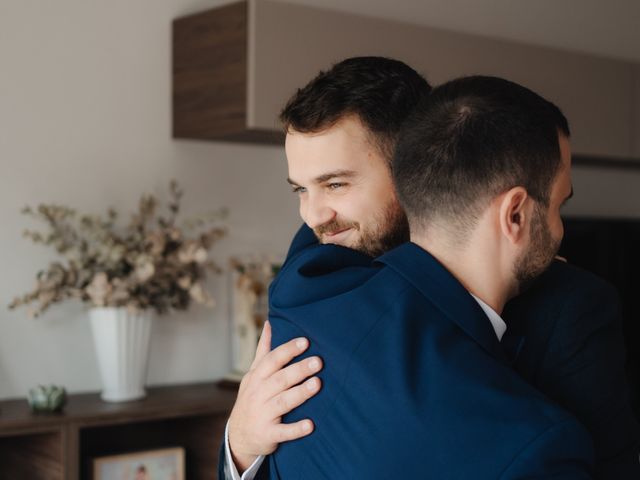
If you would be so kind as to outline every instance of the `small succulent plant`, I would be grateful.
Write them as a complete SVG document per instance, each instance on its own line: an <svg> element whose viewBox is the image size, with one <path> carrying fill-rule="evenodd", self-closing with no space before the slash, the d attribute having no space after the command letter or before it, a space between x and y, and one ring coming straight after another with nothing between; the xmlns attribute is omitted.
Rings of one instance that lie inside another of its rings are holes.
<svg viewBox="0 0 640 480"><path fill-rule="evenodd" d="M40 385L29 390L28 398L28 402L31 408L35 412L57 412L61 410L66 403L67 398L65 388L63 387L52 385L46 386Z"/></svg>

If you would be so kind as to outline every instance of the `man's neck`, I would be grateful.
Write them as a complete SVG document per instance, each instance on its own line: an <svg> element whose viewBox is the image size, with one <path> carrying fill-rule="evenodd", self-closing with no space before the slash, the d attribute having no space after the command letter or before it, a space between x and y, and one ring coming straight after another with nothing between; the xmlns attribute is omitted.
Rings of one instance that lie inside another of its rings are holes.
<svg viewBox="0 0 640 480"><path fill-rule="evenodd" d="M452 246L452 242L436 235L412 235L411 241L427 251L437 259L469 292L479 298L500 315L509 297L509 285L501 273L501 269L495 260L496 254L491 245L486 242L470 240L463 246Z"/></svg>

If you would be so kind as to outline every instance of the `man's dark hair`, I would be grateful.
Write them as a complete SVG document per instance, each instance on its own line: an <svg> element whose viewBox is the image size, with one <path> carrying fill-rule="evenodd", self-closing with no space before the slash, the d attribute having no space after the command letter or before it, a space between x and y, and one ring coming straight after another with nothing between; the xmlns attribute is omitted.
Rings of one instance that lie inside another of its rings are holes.
<svg viewBox="0 0 640 480"><path fill-rule="evenodd" d="M281 112L280 117L286 132L293 130L303 133L319 132L330 127L343 118L349 115L356 115L373 136L373 140L386 158L391 159L401 125L422 98L432 89L425 79L409 66L400 61L382 57L352 57L333 65L331 69L321 72L304 87L296 92Z"/></svg>
<svg viewBox="0 0 640 480"><path fill-rule="evenodd" d="M448 229L464 238L492 198L516 186L522 186L535 201L548 207L551 185L561 165L558 132L568 137L570 133L566 118L556 106L525 87L501 78L480 76L470 76L450 81L434 89L408 120L400 135L392 165L395 187L412 229L424 229L436 219L445 219Z"/></svg>

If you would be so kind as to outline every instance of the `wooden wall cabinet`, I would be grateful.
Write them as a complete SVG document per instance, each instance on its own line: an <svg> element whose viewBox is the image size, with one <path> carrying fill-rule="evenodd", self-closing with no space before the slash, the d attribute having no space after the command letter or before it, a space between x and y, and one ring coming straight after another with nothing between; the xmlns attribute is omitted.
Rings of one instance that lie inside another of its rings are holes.
<svg viewBox="0 0 640 480"><path fill-rule="evenodd" d="M177 19L173 26L173 133L176 138L213 139L281 144L283 137L277 115L289 97L321 70L346 57L360 55L384 55L405 61L436 84L461 75L484 74L503 76L530 87L558 104L572 123L573 153L595 156L627 158L638 154L638 134L640 126L640 104L636 101L640 82L640 68L630 62L446 31L405 23L268 0L248 0Z"/></svg>
<svg viewBox="0 0 640 480"><path fill-rule="evenodd" d="M169 447L182 446L186 451L186 478L193 480L211 480L217 478L218 452L227 418L237 394L233 391L223 390L212 384L191 385L150 388L147 398L139 401L123 403L106 403L101 401L98 394L71 395L63 414L32 414L25 399L0 401L0 479L55 480L83 480L92 478L92 459L101 456Z"/></svg>
<svg viewBox="0 0 640 480"><path fill-rule="evenodd" d="M266 127L252 123L252 110L250 84L251 67L249 47L250 36L249 5L245 1L225 6L187 17L175 20L173 26L173 137L180 138L283 144L284 135L276 127L275 123Z"/></svg>

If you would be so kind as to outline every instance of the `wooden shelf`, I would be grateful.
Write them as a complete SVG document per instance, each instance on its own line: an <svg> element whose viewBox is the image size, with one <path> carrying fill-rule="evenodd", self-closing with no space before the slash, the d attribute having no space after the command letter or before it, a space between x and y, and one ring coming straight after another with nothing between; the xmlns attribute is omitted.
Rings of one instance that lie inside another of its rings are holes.
<svg viewBox="0 0 640 480"><path fill-rule="evenodd" d="M63 456L64 433L60 428L50 432L25 433L21 435L0 437L0 472L2 472L2 478L28 479L38 480L42 479L57 480L64 480L65 462Z"/></svg>
<svg viewBox="0 0 640 480"><path fill-rule="evenodd" d="M148 396L143 400L124 403L107 403L102 401L97 393L71 395L63 413L55 414L35 414L31 412L25 399L0 401L0 469L3 478L28 478L32 480L74 480L91 478L92 459L99 456L168 447L180 446L185 447L187 478L196 480L216 478L218 450L225 423L235 398L235 392L218 388L214 383L148 388Z"/></svg>

